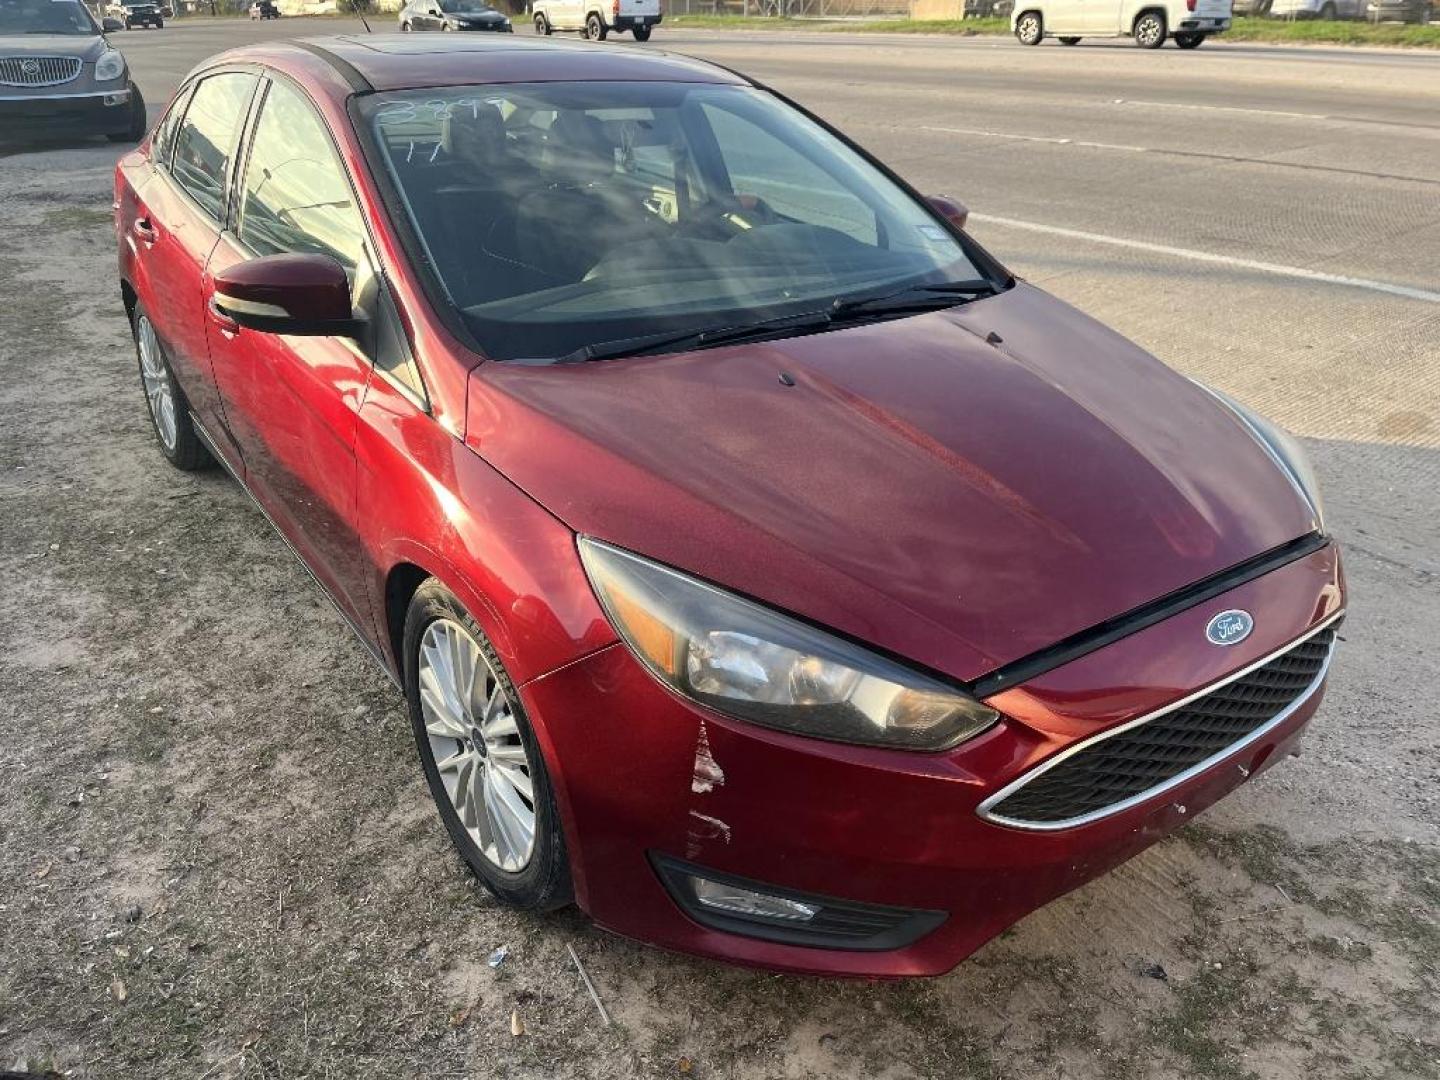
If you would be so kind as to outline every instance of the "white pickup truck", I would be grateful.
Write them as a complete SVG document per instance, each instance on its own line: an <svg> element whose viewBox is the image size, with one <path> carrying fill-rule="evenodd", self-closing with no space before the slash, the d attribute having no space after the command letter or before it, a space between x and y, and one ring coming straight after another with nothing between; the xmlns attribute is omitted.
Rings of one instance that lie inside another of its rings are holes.
<svg viewBox="0 0 1440 1080"><path fill-rule="evenodd" d="M1016 0L1011 19L1012 30L1024 45L1037 45L1046 37L1056 37L1065 45L1075 45L1084 37L1132 37L1143 48L1160 48L1169 37L1182 49L1196 49L1209 35L1229 29L1231 21L1231 0Z"/></svg>
<svg viewBox="0 0 1440 1080"><path fill-rule="evenodd" d="M610 31L630 31L636 40L642 42L649 40L653 28L662 21L660 0L534 0L532 8L533 22L536 34L548 35L557 30L577 30L590 40L604 40Z"/></svg>

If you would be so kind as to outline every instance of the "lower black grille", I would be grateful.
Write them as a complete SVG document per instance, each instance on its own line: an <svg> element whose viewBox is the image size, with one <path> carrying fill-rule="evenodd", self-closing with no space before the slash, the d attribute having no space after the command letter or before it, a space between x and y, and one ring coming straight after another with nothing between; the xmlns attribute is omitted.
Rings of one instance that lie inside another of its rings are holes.
<svg viewBox="0 0 1440 1080"><path fill-rule="evenodd" d="M1097 740L1038 775L983 811L985 816L1020 823L1053 826L1091 815L1150 791L1223 751L1269 723L1302 697L1323 670L1335 638L1336 626L1332 624L1269 662L1179 708L1110 737Z"/></svg>

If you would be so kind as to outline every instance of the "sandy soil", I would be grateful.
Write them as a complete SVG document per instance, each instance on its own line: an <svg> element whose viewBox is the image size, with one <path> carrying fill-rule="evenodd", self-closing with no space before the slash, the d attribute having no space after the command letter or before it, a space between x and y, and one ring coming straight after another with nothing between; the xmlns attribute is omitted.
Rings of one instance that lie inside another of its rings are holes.
<svg viewBox="0 0 1440 1080"><path fill-rule="evenodd" d="M399 698L242 493L221 474L181 476L153 448L115 279L108 201L112 150L102 146L0 159L0 581L0 1062L81 1077L1028 1077L1440 1077L1440 846L1437 842L1434 643L1440 631L1434 522L1394 497L1375 511L1376 474L1403 483L1408 464L1389 459L1333 502L1358 598L1331 694L1302 759L1282 765L1183 832L1104 879L1035 914L944 979L885 985L778 977L670 956L600 933L575 911L537 919L499 909L454 857L424 789ZM605 1028L569 963L567 942L581 955L616 1023ZM1317 443L1323 469L1348 479L1366 464ZM511 952L497 971L485 959L500 944Z"/></svg>

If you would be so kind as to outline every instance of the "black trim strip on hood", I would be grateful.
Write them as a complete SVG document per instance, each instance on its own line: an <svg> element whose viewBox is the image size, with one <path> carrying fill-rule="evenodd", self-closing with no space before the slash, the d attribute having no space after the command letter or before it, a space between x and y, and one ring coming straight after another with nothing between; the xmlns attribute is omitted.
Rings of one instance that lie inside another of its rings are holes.
<svg viewBox="0 0 1440 1080"><path fill-rule="evenodd" d="M1324 548L1330 543L1329 538L1321 532L1313 532L1273 549L1062 640L1056 644L1005 665L973 682L970 690L976 697L983 699L1018 685L1173 616L1272 571Z"/></svg>

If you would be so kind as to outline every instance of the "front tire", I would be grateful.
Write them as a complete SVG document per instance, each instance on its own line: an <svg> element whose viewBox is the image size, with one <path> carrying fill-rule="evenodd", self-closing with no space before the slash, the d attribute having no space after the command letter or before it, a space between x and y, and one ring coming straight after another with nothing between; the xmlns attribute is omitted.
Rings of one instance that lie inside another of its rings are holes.
<svg viewBox="0 0 1440 1080"><path fill-rule="evenodd" d="M546 911L565 905L572 897L568 860L558 812L541 751L517 691L483 631L449 590L433 577L422 584L409 603L404 630L404 658L406 695L418 750L429 789L453 843L477 877L499 900L523 910Z"/></svg>
<svg viewBox="0 0 1440 1080"><path fill-rule="evenodd" d="M1199 47L1205 39L1206 35L1197 33L1177 33L1173 35L1176 46L1182 49L1194 49Z"/></svg>
<svg viewBox="0 0 1440 1080"><path fill-rule="evenodd" d="M197 434L190 416L188 401L176 380L144 306L137 303L132 313L131 324L142 381L153 429L162 453L171 464L182 471L196 471L209 467L213 459Z"/></svg>
<svg viewBox="0 0 1440 1080"><path fill-rule="evenodd" d="M546 16L542 13L537 13L534 18L534 30L537 35L546 36L550 36L553 32Z"/></svg>
<svg viewBox="0 0 1440 1080"><path fill-rule="evenodd" d="M1069 46L1077 45L1082 39L1076 36L1063 36L1058 38L1062 45Z"/></svg>
<svg viewBox="0 0 1440 1080"><path fill-rule="evenodd" d="M592 12L587 18L585 26L585 35L587 39L594 41L604 41L607 35L608 29L600 15Z"/></svg>
<svg viewBox="0 0 1440 1080"><path fill-rule="evenodd" d="M650 41L652 29L650 26L636 26L631 30L635 40L642 43Z"/></svg>
<svg viewBox="0 0 1440 1080"><path fill-rule="evenodd" d="M1157 49L1163 46L1167 36L1164 16L1154 11L1148 11L1139 15L1134 24L1133 31L1134 39L1140 47L1148 49Z"/></svg>
<svg viewBox="0 0 1440 1080"><path fill-rule="evenodd" d="M1027 11L1018 18L1015 31L1017 39L1023 44L1029 46L1038 45L1043 37L1043 23L1039 12Z"/></svg>
<svg viewBox="0 0 1440 1080"><path fill-rule="evenodd" d="M412 25L409 21L401 22L400 29L402 33L409 33L414 31Z"/></svg>

